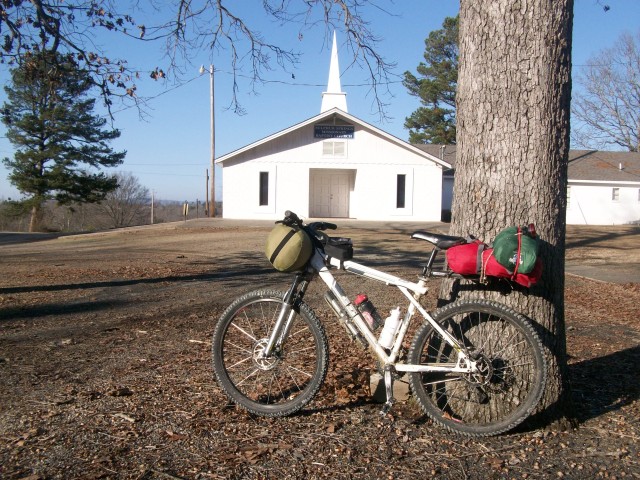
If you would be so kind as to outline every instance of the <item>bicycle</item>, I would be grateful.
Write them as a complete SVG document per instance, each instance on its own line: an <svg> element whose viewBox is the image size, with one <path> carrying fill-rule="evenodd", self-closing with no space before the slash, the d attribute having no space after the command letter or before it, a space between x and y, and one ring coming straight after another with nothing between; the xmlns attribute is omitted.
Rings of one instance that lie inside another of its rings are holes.
<svg viewBox="0 0 640 480"><path fill-rule="evenodd" d="M295 273L293 282L286 292L264 289L241 295L223 312L214 330L212 345L213 370L220 386L234 403L258 416L277 417L293 414L310 402L322 385L328 368L328 341L324 327L311 307L304 302L304 295L313 279L320 278L328 288L325 298L352 337L373 352L383 370L386 398L381 414L386 414L394 403L393 382L396 375L407 375L412 393L423 411L437 423L454 432L473 437L496 435L513 429L530 415L541 398L546 380L546 365L540 340L532 325L520 314L498 302L481 299L465 299L455 301L429 314L418 301L427 291L427 281L433 277L469 278L443 270L434 270L433 266L437 253L467 241L463 238L420 231L412 233L411 238L432 243L433 249L416 283L398 277L327 252L331 239L323 231L336 229L337 225L326 222L316 222L306 225L293 213L287 211L281 223L305 231L313 240L313 253L304 269ZM351 301L330 271L338 269L398 288L409 302L403 317L397 318L397 328L386 345L377 338L360 306ZM416 312L425 320L417 329L404 359L401 354L406 333Z"/></svg>

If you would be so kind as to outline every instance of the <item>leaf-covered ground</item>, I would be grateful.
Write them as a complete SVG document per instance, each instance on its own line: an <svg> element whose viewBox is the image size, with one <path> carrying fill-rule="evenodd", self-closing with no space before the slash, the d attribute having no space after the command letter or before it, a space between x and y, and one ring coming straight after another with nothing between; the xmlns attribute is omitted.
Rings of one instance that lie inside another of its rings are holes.
<svg viewBox="0 0 640 480"><path fill-rule="evenodd" d="M207 478L363 478L469 478L640 478L640 419L638 373L640 358L640 285L608 283L567 275L566 297L567 331L571 381L577 428L562 432L524 429L494 438L477 440L458 437L432 424L409 399L393 408L391 418L382 418L370 395L368 377L375 365L366 352L348 341L321 298L320 287L312 288L307 297L330 333L331 361L327 382L315 400L298 415L282 419L255 418L229 404L213 378L210 363L210 337L216 319L230 301L244 291L267 286L284 289L291 278L272 272L260 252L266 229L237 228L155 229L77 237L1 247L0 276L0 478L13 479L129 478L134 479ZM406 233L359 231L347 232L361 244L360 255L377 266L413 278L408 256L418 250L415 244L405 244ZM382 311L394 301L376 286L344 279L352 291L365 289ZM581 246L574 247L568 257L575 259Z"/></svg>

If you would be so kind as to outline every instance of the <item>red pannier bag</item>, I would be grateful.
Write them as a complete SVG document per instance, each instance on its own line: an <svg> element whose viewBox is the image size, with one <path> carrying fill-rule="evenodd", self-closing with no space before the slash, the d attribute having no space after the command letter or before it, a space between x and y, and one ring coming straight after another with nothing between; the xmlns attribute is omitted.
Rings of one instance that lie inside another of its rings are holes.
<svg viewBox="0 0 640 480"><path fill-rule="evenodd" d="M473 242L452 247L446 250L446 257L449 268L455 273L463 275L475 275L480 274L482 266L482 254L487 246L479 240L474 240Z"/></svg>
<svg viewBox="0 0 640 480"><path fill-rule="evenodd" d="M449 248L446 252L447 263L450 269L455 273L462 275L480 275L482 279L489 277L506 278L518 284L528 288L534 285L540 280L542 273L542 261L538 258L532 271L526 274L511 272L499 263L493 254L493 249L477 239L473 242Z"/></svg>

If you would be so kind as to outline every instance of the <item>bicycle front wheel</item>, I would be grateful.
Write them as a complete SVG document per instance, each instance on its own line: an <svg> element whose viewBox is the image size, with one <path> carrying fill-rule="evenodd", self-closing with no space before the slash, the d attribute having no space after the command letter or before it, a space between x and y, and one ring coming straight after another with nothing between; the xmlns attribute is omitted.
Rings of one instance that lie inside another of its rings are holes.
<svg viewBox="0 0 640 480"><path fill-rule="evenodd" d="M271 356L263 358L262 354L283 304L284 293L270 290L261 290L246 294L232 303L223 314L217 324L213 335L212 348L213 369L219 384L232 401L254 414L270 417L286 416L296 412L309 402L318 391L326 375L328 364L328 346L325 331L313 311L304 302L294 308L294 318L287 337Z"/></svg>
<svg viewBox="0 0 640 480"><path fill-rule="evenodd" d="M532 326L522 315L499 303L487 300L460 300L452 303L434 312L433 317L440 326L457 340L468 357L476 363L479 371L472 373L436 372L410 374L410 385L419 404L432 419L452 431L474 437L494 435L510 430L526 419L540 400L546 380L546 366L539 338ZM458 354L428 322L421 326L413 340L408 356L409 363L438 365L458 363Z"/></svg>

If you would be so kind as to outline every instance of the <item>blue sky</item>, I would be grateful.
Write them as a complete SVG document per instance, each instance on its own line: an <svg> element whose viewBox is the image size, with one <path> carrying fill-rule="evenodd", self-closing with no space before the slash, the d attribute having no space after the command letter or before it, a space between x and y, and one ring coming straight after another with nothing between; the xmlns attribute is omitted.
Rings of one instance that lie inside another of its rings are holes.
<svg viewBox="0 0 640 480"><path fill-rule="evenodd" d="M326 30L322 24L304 32L302 38L298 37L299 26L280 26L266 17L258 0L228 3L254 28L261 32L265 40L302 53L301 61L294 69L284 72L276 65L262 76L270 82L253 86L241 77L239 99L247 114L239 115L228 109L231 101L231 68L226 52L196 52L192 64L183 68L182 85L155 82L144 76L137 85L140 96L150 97L145 118L141 119L136 109L115 110L115 127L121 130L122 136L112 144L115 149L128 151L125 161L119 169L133 174L161 200L203 201L205 197L205 172L210 163L210 114L209 75L198 75L199 64L215 65L216 156L220 156L320 113L321 95L326 86L330 56L330 44L325 36ZM403 128L404 119L419 106L418 100L408 95L401 82L401 74L407 70L414 71L423 58L424 42L430 31L441 28L444 17L457 15L459 1L431 0L378 0L392 15L375 8L366 8L362 13L370 22L370 28L381 40L377 49L387 61L396 63L396 76L383 92L382 100L388 104L386 121L381 120L370 89L368 73L357 65L350 65L349 51L340 50L341 88L346 92L349 113L402 139L408 139L408 131ZM573 47L574 74L588 62L589 57L612 45L622 32L637 32L640 27L640 0L575 0ZM161 44L151 45L105 37L98 39L109 45L108 51L115 57L127 57L130 65L149 71L166 63ZM8 182L6 169L0 164L0 199L18 198L19 194ZM0 124L0 157L12 156L12 146L4 137L4 126ZM216 169L216 198L221 194L221 171ZM0 76L4 83L8 77L4 64ZM344 35L338 30L338 47L344 42ZM603 11L603 3L612 6L608 13ZM0 102L6 99L1 91Z"/></svg>

